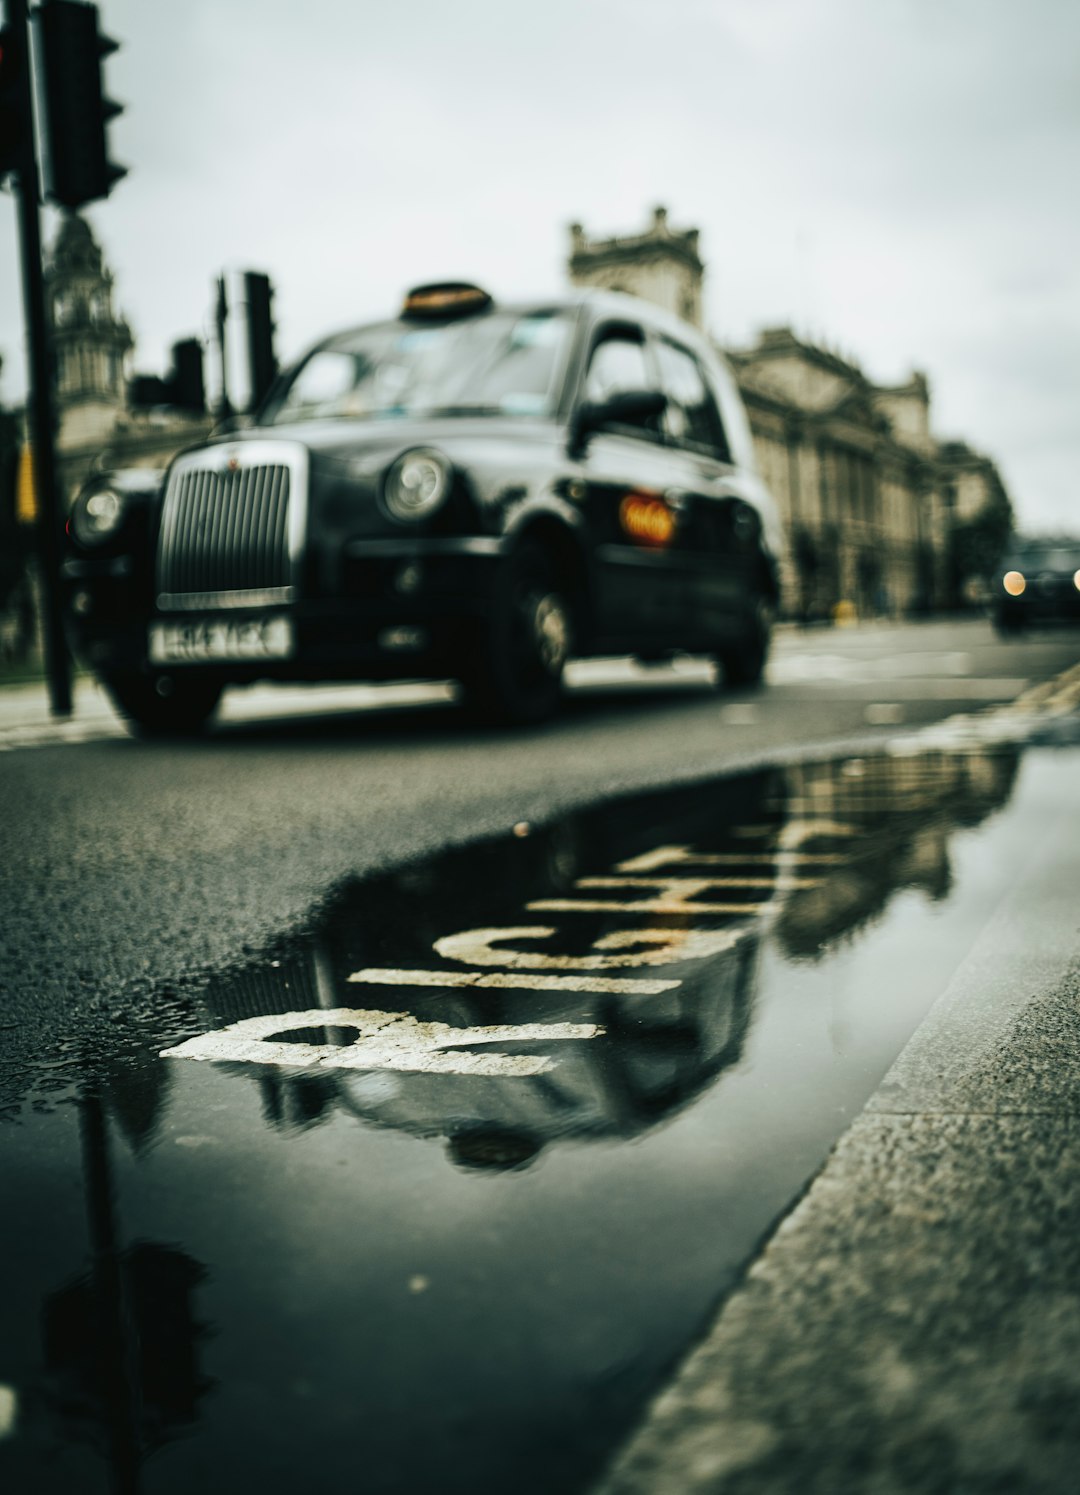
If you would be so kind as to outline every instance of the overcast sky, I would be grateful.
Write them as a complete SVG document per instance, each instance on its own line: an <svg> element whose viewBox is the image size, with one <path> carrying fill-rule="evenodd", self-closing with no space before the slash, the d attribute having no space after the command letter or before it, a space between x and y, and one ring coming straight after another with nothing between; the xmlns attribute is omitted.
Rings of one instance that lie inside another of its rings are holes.
<svg viewBox="0 0 1080 1495"><path fill-rule="evenodd" d="M1024 525L1080 530L1080 10L1076 0L648 0L456 0L102 0L102 24L123 46L107 63L108 91L126 107L112 128L113 158L131 167L108 201L87 211L116 275L118 300L136 335L138 369L162 372L172 340L208 330L212 279L222 268L263 268L275 281L280 356L287 359L330 328L392 313L409 283L462 276L509 298L562 289L570 221L600 235L639 231L654 204L666 204L674 226L700 226L707 269L706 324L726 343L747 344L761 327L785 322L855 359L872 379L895 383L916 366L930 375L936 433L964 438L997 459ZM0 195L0 400L15 402L23 383L14 204Z"/></svg>

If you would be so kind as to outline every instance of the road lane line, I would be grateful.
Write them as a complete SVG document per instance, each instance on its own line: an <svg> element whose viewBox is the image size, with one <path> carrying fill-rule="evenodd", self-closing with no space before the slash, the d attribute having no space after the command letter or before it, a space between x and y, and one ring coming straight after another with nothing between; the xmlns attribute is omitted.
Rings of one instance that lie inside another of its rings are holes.
<svg viewBox="0 0 1080 1495"><path fill-rule="evenodd" d="M699 913L705 915L761 914L771 906L767 903L742 903L696 902L679 899L642 899L631 902L610 900L549 899L531 902L525 906L529 912L602 912L670 914Z"/></svg>
<svg viewBox="0 0 1080 1495"><path fill-rule="evenodd" d="M705 891L710 888L738 889L743 888L789 890L795 888L818 887L828 879L820 877L799 877L779 873L770 877L760 876L688 878L661 876L614 875L607 877L585 877L577 880L575 886L579 888L597 889L604 888L674 887L683 881L692 887L687 891Z"/></svg>
<svg viewBox="0 0 1080 1495"><path fill-rule="evenodd" d="M382 1070L489 1076L527 1076L548 1072L559 1060L545 1055L471 1054L466 1046L499 1043L574 1041L591 1040L605 1033L602 1026L594 1024L546 1023L459 1028L436 1022L422 1022L406 1012L343 1008L329 1009L318 1008L286 1014L273 1014L245 1019L160 1052L160 1057L216 1062L240 1062L294 1068ZM347 1027L357 1029L357 1041L344 1045L273 1041L278 1036L301 1028Z"/></svg>
<svg viewBox="0 0 1080 1495"><path fill-rule="evenodd" d="M525 951L500 943L507 940L548 940L558 932L551 926L529 926L478 928L437 939L433 947L441 957L468 965L508 967L513 969L586 971L645 966L660 966L690 960L706 959L731 948L753 930L753 925L749 924L708 931L679 928L612 931L595 940L588 955L554 955L537 951ZM739 906L739 912L747 913L747 906ZM625 905L617 905L618 911L625 911Z"/></svg>
<svg viewBox="0 0 1080 1495"><path fill-rule="evenodd" d="M582 975L568 976L481 971L450 971L380 968L365 968L347 976L348 983L405 986L532 990L574 993L658 995L681 985L680 980L644 980L636 978L599 977Z"/></svg>
<svg viewBox="0 0 1080 1495"><path fill-rule="evenodd" d="M803 862L829 864L847 860L847 853L787 851L779 845L774 852L744 852L700 853L684 845L659 847L653 851L617 864L615 870L621 874L634 874L645 873L669 866L720 866L769 865L782 859L786 865L795 865Z"/></svg>

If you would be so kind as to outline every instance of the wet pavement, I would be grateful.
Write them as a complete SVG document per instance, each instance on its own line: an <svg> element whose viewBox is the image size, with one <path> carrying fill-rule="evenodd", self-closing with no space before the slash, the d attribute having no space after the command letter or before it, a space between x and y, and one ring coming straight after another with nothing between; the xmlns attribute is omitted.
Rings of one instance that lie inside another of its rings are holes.
<svg viewBox="0 0 1080 1495"><path fill-rule="evenodd" d="M0 1192L7 1201L0 1314L0 1485L15 1492L231 1490L246 1482L271 1490L474 1491L585 1489L869 1098L984 928L1016 871L1060 815L1053 777L1075 773L1073 754L971 744L783 767L625 800L340 888L308 935L268 947L194 991L170 989L115 1022L115 1043L48 1053L25 1075L21 1105L3 1128Z"/></svg>

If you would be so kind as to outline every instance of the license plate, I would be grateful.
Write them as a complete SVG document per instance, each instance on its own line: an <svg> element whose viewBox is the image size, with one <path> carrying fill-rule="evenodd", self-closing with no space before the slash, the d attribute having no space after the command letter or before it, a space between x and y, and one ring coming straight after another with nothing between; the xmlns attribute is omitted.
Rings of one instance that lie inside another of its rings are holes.
<svg viewBox="0 0 1080 1495"><path fill-rule="evenodd" d="M161 664L271 660L288 658L292 653L294 644L292 621L281 615L250 619L198 619L152 624L149 633L149 655L151 662Z"/></svg>

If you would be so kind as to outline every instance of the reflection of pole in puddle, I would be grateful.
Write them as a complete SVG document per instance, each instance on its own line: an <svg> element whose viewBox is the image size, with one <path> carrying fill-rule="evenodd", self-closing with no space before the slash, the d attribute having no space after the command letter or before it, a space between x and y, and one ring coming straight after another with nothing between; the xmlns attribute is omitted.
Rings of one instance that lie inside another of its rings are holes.
<svg viewBox="0 0 1080 1495"><path fill-rule="evenodd" d="M89 1089L80 1097L79 1116L90 1241L93 1258L92 1281L97 1310L98 1362L104 1407L109 1456L117 1495L137 1491L140 1457L139 1432L142 1421L139 1381L134 1364L136 1345L132 1315L118 1249L114 1201L110 1170L106 1122L99 1094Z"/></svg>
<svg viewBox="0 0 1080 1495"><path fill-rule="evenodd" d="M67 1439L92 1443L109 1461L113 1495L139 1495L141 1466L146 1456L197 1417L197 1402L209 1383L198 1374L197 1343L205 1332L192 1316L191 1295L205 1273L199 1264L180 1250L147 1242L125 1249L120 1245L106 1112L99 1089L93 1084L81 1091L78 1104L82 1162L92 1263L89 1274L47 1296L43 1308L44 1351L50 1382L48 1402Z"/></svg>

